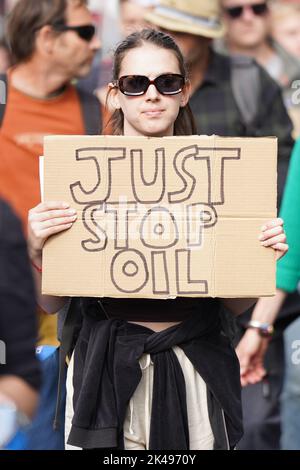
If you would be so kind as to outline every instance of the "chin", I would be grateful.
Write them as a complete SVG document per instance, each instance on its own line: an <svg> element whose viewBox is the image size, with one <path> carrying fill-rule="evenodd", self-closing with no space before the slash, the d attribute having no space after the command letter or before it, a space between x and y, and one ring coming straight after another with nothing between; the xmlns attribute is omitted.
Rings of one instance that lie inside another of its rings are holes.
<svg viewBox="0 0 300 470"><path fill-rule="evenodd" d="M169 129L163 128L150 128L152 129L147 128L147 129L143 131L143 133L145 136L154 137L161 137L169 135L171 135Z"/></svg>
<svg viewBox="0 0 300 470"><path fill-rule="evenodd" d="M74 76L78 79L82 79L88 76L88 75L91 71L92 67L91 65L87 65L85 66L78 70L77 69L75 74L74 72Z"/></svg>

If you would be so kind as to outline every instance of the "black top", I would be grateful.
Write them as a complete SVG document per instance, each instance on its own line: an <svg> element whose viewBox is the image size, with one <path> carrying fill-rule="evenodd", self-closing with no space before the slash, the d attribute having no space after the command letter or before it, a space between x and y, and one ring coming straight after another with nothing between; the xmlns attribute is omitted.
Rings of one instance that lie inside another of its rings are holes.
<svg viewBox="0 0 300 470"><path fill-rule="evenodd" d="M210 299L206 298L198 298L178 297L174 299L155 299L133 298L108 298L98 299L97 301L100 307L108 319L126 319L127 321L146 322L179 322L187 319L198 311L199 315Z"/></svg>
<svg viewBox="0 0 300 470"><path fill-rule="evenodd" d="M22 233L21 224L8 205L0 200L0 335L1 345L0 366L0 376L7 375L14 375L21 378L37 390L40 385L40 374L39 363L35 356L35 347L37 335L37 327L36 304L33 280L27 253L26 243Z"/></svg>
<svg viewBox="0 0 300 470"><path fill-rule="evenodd" d="M181 347L207 385L208 394L207 398L210 421L215 440L215 449L233 448L242 436L242 416L241 412L239 363L232 345L221 330L220 315L221 304L215 299L202 299L202 308L201 315L195 314L185 321L161 332L156 332L142 326L115 319L107 320L92 303L86 310L81 330L74 351L73 400L74 415L68 443L85 449L98 448L124 448L123 427L127 405L141 378L141 371L138 360L144 352L150 354L154 364L154 377L150 432L150 449L177 450L189 449L188 421L184 378L180 365L172 348L176 345Z"/></svg>

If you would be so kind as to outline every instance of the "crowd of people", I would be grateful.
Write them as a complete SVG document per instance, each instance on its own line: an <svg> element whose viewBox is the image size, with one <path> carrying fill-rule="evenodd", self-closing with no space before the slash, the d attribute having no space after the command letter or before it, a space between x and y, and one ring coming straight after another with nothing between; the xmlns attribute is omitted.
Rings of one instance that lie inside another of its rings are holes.
<svg viewBox="0 0 300 470"><path fill-rule="evenodd" d="M6 366L0 365L0 416L14 415L14 423L0 427L0 447L19 449L109 448L122 449L237 449L258 450L299 449L300 371L295 349L300 341L300 298L296 288L300 279L299 222L300 197L298 185L300 141L293 143L300 134L299 92L300 82L300 8L297 2L283 0L122 0L117 4L120 23L117 35L123 35L109 60L100 61L101 36L86 0L17 0L7 14L4 39L0 44L0 72L7 98L1 100L0 125L0 198L0 234L1 260L0 287L0 339L8 345ZM276 136L278 140L278 203L280 218L267 221L260 237L265 247L276 251L278 262L276 295L270 298L242 299L179 298L172 300L105 299L105 304L90 298L70 299L41 295L41 282L43 274L42 251L48 237L72 228L77 219L76 211L65 201L40 201L39 156L43 154L44 135L94 135L102 134L156 137L199 134L246 137ZM75 315L80 319L75 340L66 352L66 326ZM233 317L234 337L229 337L221 318ZM168 111L153 118L153 109L160 105ZM108 83L103 78L108 69L112 75ZM122 351L117 340L121 335L125 345ZM146 78L141 88L140 76ZM111 368L114 380L107 372Z"/></svg>

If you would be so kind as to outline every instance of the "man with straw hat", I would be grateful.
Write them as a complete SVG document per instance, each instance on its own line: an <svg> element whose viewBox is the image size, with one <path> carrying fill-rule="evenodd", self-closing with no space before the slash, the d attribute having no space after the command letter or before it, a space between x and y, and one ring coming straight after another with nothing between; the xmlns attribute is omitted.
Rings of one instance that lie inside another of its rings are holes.
<svg viewBox="0 0 300 470"><path fill-rule="evenodd" d="M288 166L289 159L293 144L291 123L282 100L280 88L253 59L239 56L226 57L211 49L212 41L223 36L226 30L221 16L221 2L217 0L160 0L157 5L145 18L148 22L172 35L182 50L189 69L192 92L190 102L196 121L199 134L216 134L226 136L267 136L274 135L278 137L278 193L280 201ZM243 389L243 407L246 436L248 427L251 435L262 434L267 422L257 422L257 429L251 429L253 410L246 406L246 401L262 410L260 404L264 398L256 396L248 397L253 388ZM249 323L249 316L242 315L239 319L241 337ZM249 329L246 333L259 335L259 330ZM249 367L253 364L250 359ZM248 344L249 350L252 344Z"/></svg>
<svg viewBox="0 0 300 470"><path fill-rule="evenodd" d="M158 4L152 10L146 14L145 19L154 26L165 31L172 35L182 50L189 69L192 92L190 102L200 134L216 134L226 136L265 136L276 135L278 139L279 162L278 177L279 196L281 195L293 142L291 135L292 125L284 106L281 95L281 90L265 71L250 58L237 57L233 58L223 56L213 50L211 46L213 39L222 37L226 31L221 14L221 2L217 0L159 0Z"/></svg>

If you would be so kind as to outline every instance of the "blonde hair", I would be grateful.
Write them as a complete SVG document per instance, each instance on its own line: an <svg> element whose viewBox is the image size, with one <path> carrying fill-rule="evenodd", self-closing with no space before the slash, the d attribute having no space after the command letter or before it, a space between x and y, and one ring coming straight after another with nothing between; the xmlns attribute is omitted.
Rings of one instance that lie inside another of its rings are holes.
<svg viewBox="0 0 300 470"><path fill-rule="evenodd" d="M295 2L290 1L288 2L284 2L281 0L273 0L269 3L269 7L272 17L272 21L276 22L281 20L289 16L293 16L296 14L300 14L300 4Z"/></svg>

